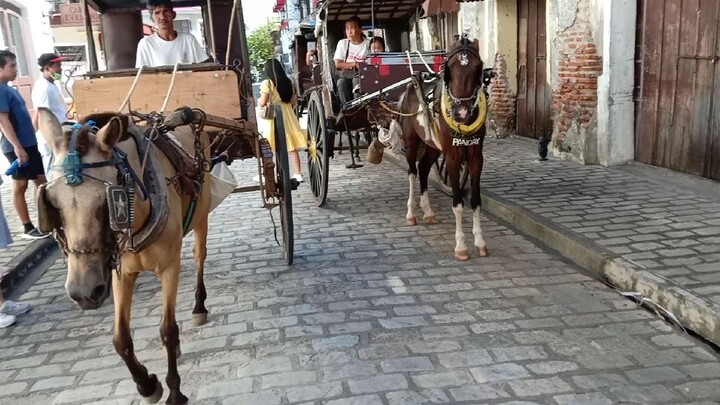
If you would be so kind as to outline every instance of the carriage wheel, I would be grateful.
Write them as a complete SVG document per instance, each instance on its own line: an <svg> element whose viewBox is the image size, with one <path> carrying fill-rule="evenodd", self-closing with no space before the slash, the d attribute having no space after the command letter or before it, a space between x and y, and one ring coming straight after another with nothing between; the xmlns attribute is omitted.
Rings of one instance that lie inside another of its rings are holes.
<svg viewBox="0 0 720 405"><path fill-rule="evenodd" d="M431 171L433 177L440 186L441 191L452 198L452 189L446 168L444 155L441 155L436 162ZM469 173L467 169L467 165L464 161L461 166L460 181L460 190L464 189L467 183L469 177Z"/></svg>
<svg viewBox="0 0 720 405"><path fill-rule="evenodd" d="M292 187L288 157L287 144L281 107L276 105L274 122L275 130L276 168L276 181L279 198L284 256L287 264L291 266L293 262L294 246L294 228L292 208Z"/></svg>
<svg viewBox="0 0 720 405"><path fill-rule="evenodd" d="M307 109L308 145L308 164L310 183L310 187L314 197L317 206L321 206L325 204L327 197L329 169L329 158L332 146L329 142L325 122L325 112L321 96L319 91L313 91L309 99Z"/></svg>

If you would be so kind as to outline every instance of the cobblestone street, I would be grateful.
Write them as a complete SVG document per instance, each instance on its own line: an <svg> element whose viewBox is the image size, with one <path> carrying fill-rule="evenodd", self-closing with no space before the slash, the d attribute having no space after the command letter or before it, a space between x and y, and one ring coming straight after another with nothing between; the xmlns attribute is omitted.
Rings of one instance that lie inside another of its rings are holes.
<svg viewBox="0 0 720 405"><path fill-rule="evenodd" d="M275 243L270 216L260 207L258 193L232 195L212 214L206 272L208 324L195 328L190 321L195 284L191 237L185 243L178 313L182 354L179 364L183 392L193 404L313 404L342 405L467 403L478 404L716 404L720 398L720 364L714 350L623 297L586 273L492 218L484 217L483 228L491 256L458 263L453 259L454 223L449 198L431 189L431 200L440 224L405 226L407 176L390 162L353 171L344 168L349 156L344 153L332 162L328 206L315 208L306 182L293 196L296 229L295 266L283 266L282 251ZM66 404L126 405L143 403L127 370L112 346L113 301L94 311L82 311L64 294L65 264L61 258L22 298L35 306L31 313L19 318L17 327L0 330L0 403L11 405ZM159 336L161 294L158 281L150 273L140 277L134 299L132 327L137 358L162 380L167 398L165 353ZM257 163L253 160L232 164L242 184L248 184ZM470 212L465 211L466 238L472 242ZM279 212L273 213L279 226Z"/></svg>

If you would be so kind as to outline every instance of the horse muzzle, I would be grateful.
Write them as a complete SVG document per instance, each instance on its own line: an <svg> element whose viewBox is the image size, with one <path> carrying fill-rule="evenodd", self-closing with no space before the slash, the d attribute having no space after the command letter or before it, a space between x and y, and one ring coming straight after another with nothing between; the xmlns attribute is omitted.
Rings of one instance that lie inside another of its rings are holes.
<svg viewBox="0 0 720 405"><path fill-rule="evenodd" d="M472 121L473 115L473 107L469 104L461 103L452 107L452 117L454 121L460 124L469 125Z"/></svg>
<svg viewBox="0 0 720 405"><path fill-rule="evenodd" d="M65 287L68 295L81 309L90 310L99 308L109 296L111 289L111 282L110 273L98 268L96 269L85 269L84 271L76 270L69 270L68 276Z"/></svg>

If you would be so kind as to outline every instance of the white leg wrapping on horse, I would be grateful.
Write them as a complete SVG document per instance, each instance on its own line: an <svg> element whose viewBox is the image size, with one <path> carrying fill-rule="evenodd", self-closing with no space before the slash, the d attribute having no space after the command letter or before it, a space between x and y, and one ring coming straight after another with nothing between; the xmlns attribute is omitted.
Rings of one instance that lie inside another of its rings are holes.
<svg viewBox="0 0 720 405"><path fill-rule="evenodd" d="M456 224L456 229L455 233L456 243L455 251L466 251L467 247L465 243L465 239L463 231L462 223L463 205L458 205L453 207L453 212L455 216Z"/></svg>
<svg viewBox="0 0 720 405"><path fill-rule="evenodd" d="M415 181L416 177L413 173L408 175L409 187L409 197L407 202L407 206L408 210L406 215L406 219L408 223L415 221L415 214L414 210L415 206Z"/></svg>
<svg viewBox="0 0 720 405"><path fill-rule="evenodd" d="M435 214L431 208L429 198L429 194L427 190L421 194L420 201L420 206L424 213L424 219L433 218L435 218Z"/></svg>
<svg viewBox="0 0 720 405"><path fill-rule="evenodd" d="M485 247L486 243L483 238L482 234L481 223L481 207L476 207L473 211L473 227L474 243L476 247L481 248Z"/></svg>

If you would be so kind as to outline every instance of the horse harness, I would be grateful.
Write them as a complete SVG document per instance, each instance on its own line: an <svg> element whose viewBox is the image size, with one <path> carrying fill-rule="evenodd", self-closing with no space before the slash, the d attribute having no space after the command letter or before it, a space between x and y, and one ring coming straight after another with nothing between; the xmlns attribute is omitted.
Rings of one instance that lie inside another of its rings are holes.
<svg viewBox="0 0 720 405"><path fill-rule="evenodd" d="M50 170L64 172L62 176L38 187L37 201L39 230L45 233L52 232L65 256L74 255L109 254L112 267L120 272L120 258L123 253L139 253L157 240L165 228L169 214L167 199L168 185L172 184L191 196L191 202L183 223L183 230L185 234L194 214L195 204L201 192L205 174L211 164L204 157L199 135L201 130L195 127L195 161L178 145L168 138L168 129L161 124L162 116L141 116L152 125L142 134L132 131L126 131L134 141L141 161L141 178L128 162L127 154L116 146L112 147L110 159L98 162L83 163L77 148L78 135L85 126L94 134L99 131L94 121L72 125L68 152L62 164L51 164ZM101 248L85 249L68 245L57 208L53 207L46 197L46 187L63 178L68 186L74 187L84 183L84 176L104 184L109 214L109 230ZM142 229L133 234L136 189L139 193L139 199L150 202L150 214ZM162 182L162 173L154 156L151 145L155 145L171 162L178 174ZM88 174L83 170L103 167L114 167L118 170L116 185Z"/></svg>
<svg viewBox="0 0 720 405"><path fill-rule="evenodd" d="M469 66L470 56L482 61L479 53L469 45L469 41L466 35L460 39L460 45L449 54L444 65L441 95L439 106L439 111L437 111L437 103L435 103L435 111L440 113L453 134L452 146L469 146L481 144L483 135L480 131L486 120L488 107L486 87L490 82L485 80L488 69L483 70L481 79L475 87L471 96L467 97L457 97L453 95L449 85L451 80L448 65L448 61L459 54L460 65L464 67ZM458 123L453 118L452 107L468 101L473 102L469 114L476 114L475 120L468 125Z"/></svg>

